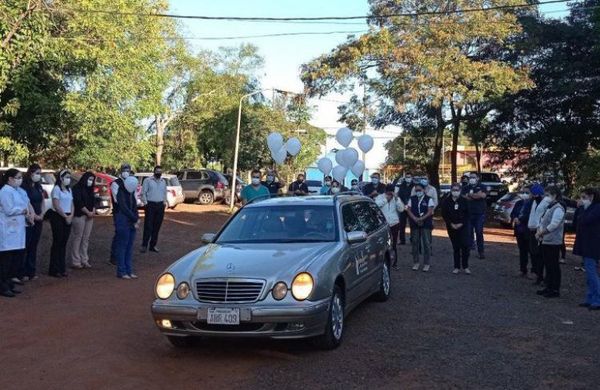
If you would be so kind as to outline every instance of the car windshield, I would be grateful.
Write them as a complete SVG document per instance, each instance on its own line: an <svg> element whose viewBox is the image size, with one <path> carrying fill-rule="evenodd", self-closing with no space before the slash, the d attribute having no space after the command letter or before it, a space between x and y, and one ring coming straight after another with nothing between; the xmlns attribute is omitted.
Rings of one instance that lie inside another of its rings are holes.
<svg viewBox="0 0 600 390"><path fill-rule="evenodd" d="M291 243L314 242L330 242L336 240L336 225L334 215L334 210L332 206L305 206L284 206L247 207L241 210L219 235L216 242L220 244L231 243Z"/></svg>

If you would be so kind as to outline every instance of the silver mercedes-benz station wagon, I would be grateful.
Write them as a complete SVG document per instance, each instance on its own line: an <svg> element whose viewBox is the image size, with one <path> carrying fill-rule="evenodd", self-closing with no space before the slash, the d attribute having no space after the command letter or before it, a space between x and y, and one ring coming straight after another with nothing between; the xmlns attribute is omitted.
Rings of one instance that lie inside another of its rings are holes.
<svg viewBox="0 0 600 390"><path fill-rule="evenodd" d="M155 286L156 299L151 306L155 323L176 347L190 346L193 336L244 337L263 337L277 339L312 338L323 348L334 348L340 344L344 331L346 315L362 301L372 296L381 301L387 300L391 289L390 266L393 257L389 228L381 212L371 199L353 193L334 196L317 196L274 198L249 204L240 209L217 234L205 234L202 239L206 244L175 262L160 275Z"/></svg>

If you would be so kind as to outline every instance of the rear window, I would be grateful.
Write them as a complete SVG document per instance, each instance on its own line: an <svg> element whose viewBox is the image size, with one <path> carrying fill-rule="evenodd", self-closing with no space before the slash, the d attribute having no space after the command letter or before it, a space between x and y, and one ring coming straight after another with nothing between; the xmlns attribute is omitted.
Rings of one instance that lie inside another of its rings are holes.
<svg viewBox="0 0 600 390"><path fill-rule="evenodd" d="M484 182L496 182L500 183L501 182L500 178L497 174L493 173L482 173L481 176L481 181Z"/></svg>
<svg viewBox="0 0 600 390"><path fill-rule="evenodd" d="M218 172L215 172L220 182L224 184L225 185L229 185L229 182L226 177L222 174Z"/></svg>
<svg viewBox="0 0 600 390"><path fill-rule="evenodd" d="M168 185L171 186L180 186L180 185L179 181L177 177L170 177L172 178L168 179Z"/></svg>

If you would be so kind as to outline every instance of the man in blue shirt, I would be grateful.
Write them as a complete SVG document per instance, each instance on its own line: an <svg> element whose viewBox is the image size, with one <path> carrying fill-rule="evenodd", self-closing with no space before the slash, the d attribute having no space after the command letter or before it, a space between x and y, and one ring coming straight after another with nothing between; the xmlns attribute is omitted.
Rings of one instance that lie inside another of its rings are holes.
<svg viewBox="0 0 600 390"><path fill-rule="evenodd" d="M471 248L474 249L474 236L475 236L480 260L484 258L484 237L483 232L487 205L486 198L487 195L483 186L480 184L478 175L475 173L471 173L469 177L469 184L464 187L461 194L468 200L469 206L470 238Z"/></svg>
<svg viewBox="0 0 600 390"><path fill-rule="evenodd" d="M251 184L244 187L240 195L242 199L243 204L246 204L256 199L261 198L266 199L270 197L270 193L268 188L261 184L261 171L254 169L251 174Z"/></svg>
<svg viewBox="0 0 600 390"><path fill-rule="evenodd" d="M527 267L529 262L529 250L530 246L529 239L530 234L528 226L529 218L533 202L531 192L531 186L524 186L519 194L519 199L515 204L511 213L511 219L520 254L520 272L522 277L533 279L532 273L534 269L533 259L532 258L530 274Z"/></svg>

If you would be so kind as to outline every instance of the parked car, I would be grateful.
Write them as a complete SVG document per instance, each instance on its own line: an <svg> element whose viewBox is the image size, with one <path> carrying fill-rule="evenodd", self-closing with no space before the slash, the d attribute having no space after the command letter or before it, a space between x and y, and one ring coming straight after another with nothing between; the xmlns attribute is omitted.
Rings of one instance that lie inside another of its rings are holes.
<svg viewBox="0 0 600 390"><path fill-rule="evenodd" d="M481 172L479 175L481 184L485 189L487 193L487 200L489 205L495 202L501 198L508 193L508 185L502 181L499 175L495 173L491 172ZM464 172L463 176L468 175L475 172Z"/></svg>
<svg viewBox="0 0 600 390"><path fill-rule="evenodd" d="M183 192L186 200L192 200L197 201L201 204L205 205L209 205L217 201L223 201L229 194L229 183L223 174L216 171L207 169L195 170L183 170L175 173L183 189Z"/></svg>
<svg viewBox="0 0 600 390"><path fill-rule="evenodd" d="M340 344L346 327L345 320L348 313L366 299L373 296L382 301L387 300L391 290L390 267L392 256L389 228L380 210L371 199L358 195L273 198L248 204L240 209L217 234L204 234L203 240L206 244L188 254L168 267L159 277L155 286L156 298L152 304L151 310L155 323L176 348L189 345L193 336L260 337L278 339L316 338L317 344L325 348L334 348Z"/></svg>
<svg viewBox="0 0 600 390"><path fill-rule="evenodd" d="M172 209L176 209L176 206L184 202L185 198L182 187L177 178L177 176L169 174L163 174L162 177L166 182L167 186L167 199L168 207ZM135 177L137 178L139 183L136 192L136 197L139 208L143 206L141 199L141 190L144 180L153 175L153 173L149 172L143 173L135 173Z"/></svg>
<svg viewBox="0 0 600 390"><path fill-rule="evenodd" d="M512 222L510 216L515 205L518 200L520 199L517 192L509 192L499 199L494 205L492 209L493 216L494 220L507 227L510 227Z"/></svg>
<svg viewBox="0 0 600 390"><path fill-rule="evenodd" d="M308 188L309 192L309 194L319 195L320 194L320 190L323 186L323 182L319 180L306 180L305 182Z"/></svg>
<svg viewBox="0 0 600 390"><path fill-rule="evenodd" d="M50 170L42 170L41 175L41 183L43 191L44 201L44 215L47 210L52 209L52 201L50 196L56 181L54 171ZM23 173L23 174L27 172L27 168L15 167L17 169ZM10 168L6 168L2 167L4 168L0 168L0 175L2 175Z"/></svg>
<svg viewBox="0 0 600 390"><path fill-rule="evenodd" d="M243 188L248 184L238 176L236 176L235 197L235 203L237 203L241 202L241 192ZM228 175L224 175L227 180L229 184L229 187L232 188L233 177L234 176L226 174ZM230 200L230 196L225 199L225 204L229 204Z"/></svg>
<svg viewBox="0 0 600 390"><path fill-rule="evenodd" d="M112 200L111 202L110 184L107 184L107 180L102 176L96 176L94 187L94 203L95 211L97 215L107 215L111 212L111 208ZM71 187L73 187L81 178L84 172L73 172L71 176L72 180Z"/></svg>

